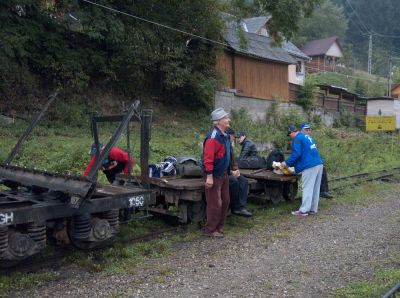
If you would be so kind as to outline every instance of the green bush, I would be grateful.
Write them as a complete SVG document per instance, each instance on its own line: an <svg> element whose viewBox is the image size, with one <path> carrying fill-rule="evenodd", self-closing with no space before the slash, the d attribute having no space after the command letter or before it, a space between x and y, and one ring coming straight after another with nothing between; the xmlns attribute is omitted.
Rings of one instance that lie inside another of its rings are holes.
<svg viewBox="0 0 400 298"><path fill-rule="evenodd" d="M315 105L315 98L319 89L317 85L316 80L311 77L307 77L303 86L300 87L298 98L297 97L296 103L302 107L307 112L311 110Z"/></svg>

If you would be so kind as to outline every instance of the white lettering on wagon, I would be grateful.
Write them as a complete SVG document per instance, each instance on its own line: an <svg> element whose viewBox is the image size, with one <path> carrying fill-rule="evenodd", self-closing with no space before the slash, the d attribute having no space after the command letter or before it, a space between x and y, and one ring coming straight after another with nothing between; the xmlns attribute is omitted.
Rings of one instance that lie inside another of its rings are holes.
<svg viewBox="0 0 400 298"><path fill-rule="evenodd" d="M139 207L144 205L144 197L142 196L137 196L129 198L129 207Z"/></svg>
<svg viewBox="0 0 400 298"><path fill-rule="evenodd" d="M14 219L14 215L13 212L9 212L7 213L0 213L0 225L4 225L10 223L12 223Z"/></svg>

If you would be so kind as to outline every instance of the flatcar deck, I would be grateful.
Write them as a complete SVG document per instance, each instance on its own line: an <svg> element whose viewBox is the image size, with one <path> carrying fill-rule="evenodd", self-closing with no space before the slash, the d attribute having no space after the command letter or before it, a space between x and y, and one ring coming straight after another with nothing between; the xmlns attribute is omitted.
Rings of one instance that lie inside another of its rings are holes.
<svg viewBox="0 0 400 298"><path fill-rule="evenodd" d="M298 184L297 183L297 175L279 175L270 170L264 169L240 169L240 171L245 177L254 179L258 182L254 185L250 185L250 189L252 196L258 198L262 200L269 200L275 203L285 200L294 200L297 193Z"/></svg>
<svg viewBox="0 0 400 298"><path fill-rule="evenodd" d="M265 180L273 181L286 182L293 182L297 181L297 176L295 175L279 175L270 170L262 169L255 170L251 169L240 169L240 172L245 176L249 178Z"/></svg>

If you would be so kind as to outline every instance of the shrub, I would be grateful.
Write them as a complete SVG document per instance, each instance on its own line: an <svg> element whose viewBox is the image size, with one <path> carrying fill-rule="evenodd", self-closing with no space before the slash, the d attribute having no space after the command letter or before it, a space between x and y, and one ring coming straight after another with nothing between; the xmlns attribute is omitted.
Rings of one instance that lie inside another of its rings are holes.
<svg viewBox="0 0 400 298"><path fill-rule="evenodd" d="M303 109L307 112L311 110L315 105L315 98L318 91L318 87L316 81L311 77L307 77L304 86L301 86L300 88L298 97L296 101L297 104L303 107Z"/></svg>

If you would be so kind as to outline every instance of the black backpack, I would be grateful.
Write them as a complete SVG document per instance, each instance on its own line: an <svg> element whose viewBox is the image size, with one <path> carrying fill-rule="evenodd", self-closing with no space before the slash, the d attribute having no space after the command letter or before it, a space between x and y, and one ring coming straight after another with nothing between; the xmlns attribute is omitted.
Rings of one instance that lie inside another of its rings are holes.
<svg viewBox="0 0 400 298"><path fill-rule="evenodd" d="M266 162L265 158L258 156L249 156L251 157L246 157L239 159L240 158L237 159L238 167L242 169L257 169L266 168Z"/></svg>
<svg viewBox="0 0 400 298"><path fill-rule="evenodd" d="M175 159L177 159L176 165L178 174L182 177L192 178L199 177L203 177L203 171L196 158L192 156L179 156Z"/></svg>
<svg viewBox="0 0 400 298"><path fill-rule="evenodd" d="M267 157L266 162L266 168L269 170L273 170L272 164L274 161L277 162L283 162L285 159L284 155L282 151L278 149L273 149L275 150L271 151Z"/></svg>

